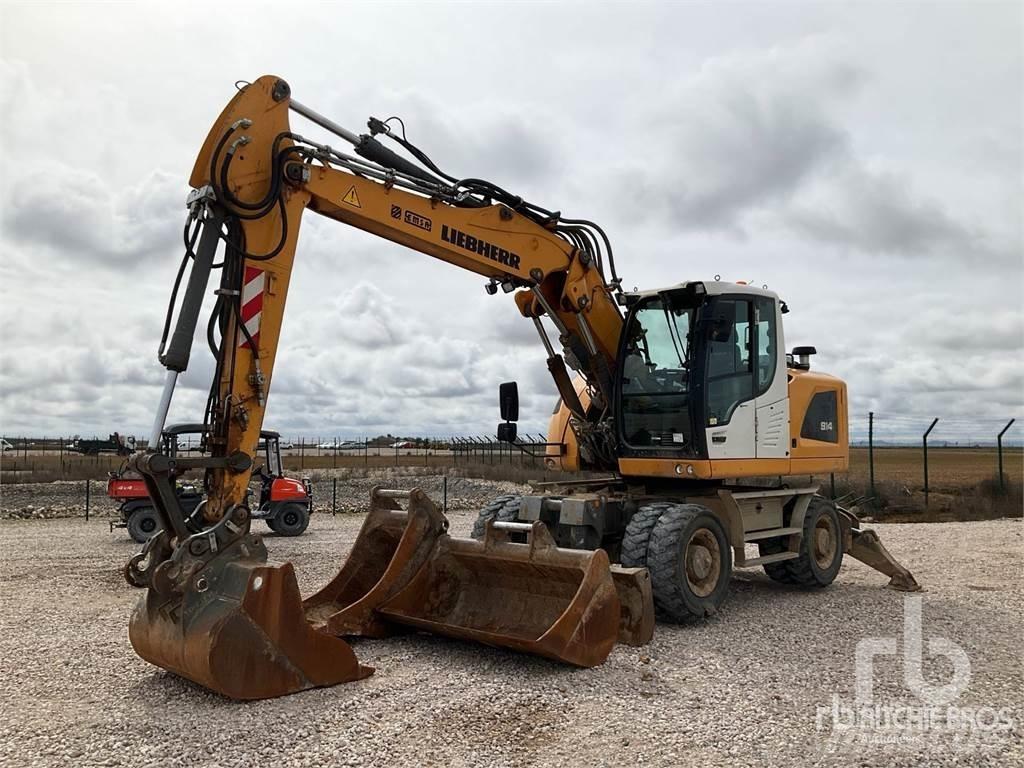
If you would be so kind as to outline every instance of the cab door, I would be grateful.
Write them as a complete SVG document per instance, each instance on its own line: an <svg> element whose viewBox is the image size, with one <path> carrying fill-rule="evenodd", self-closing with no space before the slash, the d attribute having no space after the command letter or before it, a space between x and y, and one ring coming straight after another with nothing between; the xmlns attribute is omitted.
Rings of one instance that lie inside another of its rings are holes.
<svg viewBox="0 0 1024 768"><path fill-rule="evenodd" d="M709 459L747 459L756 457L755 355L752 334L755 319L753 297L724 295L715 299L708 317L705 400L706 444Z"/></svg>
<svg viewBox="0 0 1024 768"><path fill-rule="evenodd" d="M772 297L757 296L753 298L754 314L754 353L756 361L755 384L756 389L755 412L756 458L787 458L789 454L789 412L788 385L784 342L781 319L781 311L778 300Z"/></svg>

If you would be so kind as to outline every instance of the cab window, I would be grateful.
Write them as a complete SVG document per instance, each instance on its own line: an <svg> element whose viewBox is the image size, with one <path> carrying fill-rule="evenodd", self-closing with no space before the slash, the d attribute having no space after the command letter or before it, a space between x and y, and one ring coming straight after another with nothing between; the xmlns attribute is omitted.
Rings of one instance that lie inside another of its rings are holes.
<svg viewBox="0 0 1024 768"><path fill-rule="evenodd" d="M688 448L691 440L689 389L690 357L692 353L692 309L674 307L668 299L658 297L646 300L633 316L626 331L626 342L621 370L621 402L623 431L627 444L638 447Z"/></svg>
<svg viewBox="0 0 1024 768"><path fill-rule="evenodd" d="M753 341L751 335L753 316L753 304L746 299L725 298L717 301L712 308L709 332L707 375L707 418L710 426L728 423L739 404L754 397Z"/></svg>
<svg viewBox="0 0 1024 768"><path fill-rule="evenodd" d="M758 382L757 391L758 396L765 394L771 386L777 367L776 316L775 303L772 298L760 297L755 300L757 331L756 345Z"/></svg>

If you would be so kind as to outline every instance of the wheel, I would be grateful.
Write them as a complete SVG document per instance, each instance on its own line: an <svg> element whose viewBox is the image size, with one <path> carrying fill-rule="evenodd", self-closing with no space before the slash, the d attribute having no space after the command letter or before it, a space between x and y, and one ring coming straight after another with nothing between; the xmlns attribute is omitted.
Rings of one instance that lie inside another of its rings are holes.
<svg viewBox="0 0 1024 768"><path fill-rule="evenodd" d="M521 496L515 495L504 495L496 498L490 502L479 512L471 533L472 538L479 540L483 539L487 523L491 520L503 522L514 522L517 518L521 503Z"/></svg>
<svg viewBox="0 0 1024 768"><path fill-rule="evenodd" d="M655 607L665 618L677 622L694 617L705 617L714 614L726 598L731 573L732 553L725 531L717 517L708 508L694 504L681 504L665 509L652 529L647 552L647 566L651 576Z"/></svg>
<svg viewBox="0 0 1024 768"><path fill-rule="evenodd" d="M308 526L310 517L306 506L295 503L290 503L282 506L275 515L271 529L276 533L282 536L294 537L302 534Z"/></svg>
<svg viewBox="0 0 1024 768"><path fill-rule="evenodd" d="M791 582L804 587L816 588L827 586L833 582L841 567L843 556L842 531L838 513L833 502L815 495L811 501L804 517L802 538L799 557L780 563L787 566Z"/></svg>
<svg viewBox="0 0 1024 768"><path fill-rule="evenodd" d="M674 506L671 502L656 502L640 506L634 514L627 525L621 545L620 564L626 567L647 567L647 551L653 529L663 513Z"/></svg>
<svg viewBox="0 0 1024 768"><path fill-rule="evenodd" d="M133 511L127 521L127 529L129 534L134 541L141 544L145 543L163 527L153 507L143 506Z"/></svg>

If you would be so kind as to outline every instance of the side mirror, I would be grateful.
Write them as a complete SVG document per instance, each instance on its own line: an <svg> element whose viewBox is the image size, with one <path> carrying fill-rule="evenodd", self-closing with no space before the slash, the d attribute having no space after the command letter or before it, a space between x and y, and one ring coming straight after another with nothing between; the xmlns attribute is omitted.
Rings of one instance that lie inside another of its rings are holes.
<svg viewBox="0 0 1024 768"><path fill-rule="evenodd" d="M517 382L506 382L499 385L499 396L500 416L503 421L508 422L514 422L518 420L519 404Z"/></svg>
<svg viewBox="0 0 1024 768"><path fill-rule="evenodd" d="M518 420L519 405L518 398L518 388L516 382L506 382L499 385L499 400L500 414L504 423L498 424L497 435L500 442L512 443L516 440L517 428L514 422Z"/></svg>

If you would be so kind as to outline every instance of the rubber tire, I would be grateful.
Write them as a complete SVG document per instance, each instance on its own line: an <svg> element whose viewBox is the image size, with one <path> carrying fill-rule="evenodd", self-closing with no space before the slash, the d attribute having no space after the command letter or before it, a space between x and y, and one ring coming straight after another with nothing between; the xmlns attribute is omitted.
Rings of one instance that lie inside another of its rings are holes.
<svg viewBox="0 0 1024 768"><path fill-rule="evenodd" d="M843 558L842 531L838 512L833 502L816 495L810 502L803 521L803 532L799 557L782 563L786 566L792 583L807 588L822 588L832 583L840 570ZM835 552L833 561L827 569L821 569L812 553L812 536L816 523L824 515L831 517L835 534Z"/></svg>
<svg viewBox="0 0 1024 768"><path fill-rule="evenodd" d="M281 506L274 518L271 529L280 536L289 537L299 536L307 529L310 519L308 508L304 505L293 503L289 503Z"/></svg>
<svg viewBox="0 0 1024 768"><path fill-rule="evenodd" d="M515 522L518 516L522 497L517 495L504 495L496 498L490 502L479 512L470 536L478 541L483 539L487 523L492 520L503 522Z"/></svg>
<svg viewBox="0 0 1024 768"><path fill-rule="evenodd" d="M647 552L647 564L651 577L655 607L660 616L670 621L681 622L688 619L708 617L716 612L727 596L732 571L732 551L725 531L717 517L706 507L695 504L680 504L665 510L653 528ZM721 561L719 579L713 591L707 597L700 597L691 591L684 570L684 547L698 529L708 529L715 538L718 545Z"/></svg>
<svg viewBox="0 0 1024 768"><path fill-rule="evenodd" d="M137 543L144 544L163 528L154 508L149 506L142 506L133 511L127 521L127 530L132 539Z"/></svg>
<svg viewBox="0 0 1024 768"><path fill-rule="evenodd" d="M626 527L621 546L620 557L620 564L625 567L647 567L647 552L652 532L659 519L666 510L676 506L671 502L656 502L640 506L631 518Z"/></svg>

